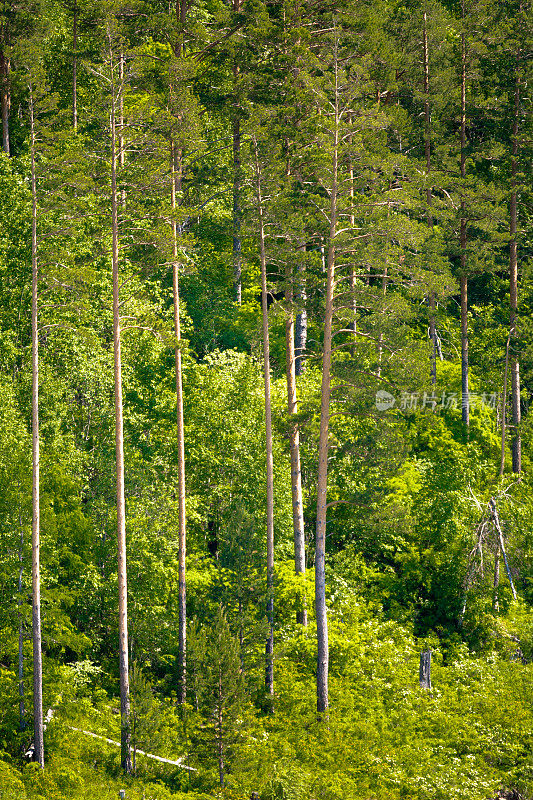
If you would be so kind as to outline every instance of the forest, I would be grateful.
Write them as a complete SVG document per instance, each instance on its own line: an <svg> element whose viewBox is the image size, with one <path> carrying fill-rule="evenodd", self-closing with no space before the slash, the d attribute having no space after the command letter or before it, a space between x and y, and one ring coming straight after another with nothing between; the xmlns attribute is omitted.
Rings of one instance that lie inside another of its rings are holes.
<svg viewBox="0 0 533 800"><path fill-rule="evenodd" d="M449 800L533 800L533 414L533 260L532 112L533 12L528 0L2 0L0 21L0 800Z"/></svg>

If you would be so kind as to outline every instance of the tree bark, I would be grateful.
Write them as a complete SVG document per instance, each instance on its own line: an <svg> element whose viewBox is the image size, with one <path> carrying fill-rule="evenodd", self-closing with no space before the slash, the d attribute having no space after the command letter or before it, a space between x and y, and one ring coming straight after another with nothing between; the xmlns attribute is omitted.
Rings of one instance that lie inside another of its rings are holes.
<svg viewBox="0 0 533 800"><path fill-rule="evenodd" d="M19 510L20 541L19 548L19 565L18 588L19 599L18 602L19 608L18 612L19 622L18 661L19 704L19 731L22 732L26 729L25 706L24 673L24 653L23 649L24 637L24 622L22 610L23 598L22 599L23 585L23 557L24 535L21 514Z"/></svg>
<svg viewBox="0 0 533 800"><path fill-rule="evenodd" d="M500 572L500 546L499 539L497 536L495 548L494 570L493 585L493 602L492 604L493 612L497 613L499 610L499 594Z"/></svg>
<svg viewBox="0 0 533 800"><path fill-rule="evenodd" d="M286 336L286 368L289 426L289 436L291 467L291 483L295 568L296 574L304 576L306 568L305 557L305 534L303 512L299 438L299 425L293 418L297 411L296 375L295 366L293 290L292 281L293 277L292 270L287 267L285 297L287 306L285 330ZM298 599L298 606L296 614L297 623L307 626L307 611L305 594L303 593Z"/></svg>
<svg viewBox="0 0 533 800"><path fill-rule="evenodd" d="M241 167L240 144L241 140L240 125L240 119L235 115L233 122L233 268L235 300L240 305L242 301L242 256L241 233L241 209L240 205L241 183ZM239 113L235 110L235 114Z"/></svg>
<svg viewBox="0 0 533 800"><path fill-rule="evenodd" d="M274 694L274 676L273 655L274 633L274 487L272 421L270 379L269 334L268 317L268 300L264 222L264 214L261 183L261 177L257 145L254 139L256 178L256 189L259 223L259 242L260 246L262 315L265 402L267 488L267 616L269 628L265 651L266 658L265 673L265 690L273 700Z"/></svg>
<svg viewBox="0 0 533 800"><path fill-rule="evenodd" d="M430 98L429 67L429 55L427 31L427 13L424 9L423 20L423 57L424 79L424 117L425 121L424 136L424 144L427 176L428 182L431 169L431 121ZM437 342L436 323L435 319L436 311L436 301L435 292L431 291L429 297L429 334L431 343L430 372L432 384L436 385ZM432 189L429 185L426 191L427 213L427 221L428 227L433 228L432 203Z"/></svg>
<svg viewBox="0 0 533 800"><path fill-rule="evenodd" d="M241 168L241 138L240 111L237 85L239 73L239 66L235 58L233 66L233 87L234 103L232 127L233 157L233 273L235 300L240 306L242 299L242 254L241 231L241 185L242 181ZM242 0L232 0L233 9L234 13L239 13Z"/></svg>
<svg viewBox="0 0 533 800"><path fill-rule="evenodd" d="M179 300L179 271L177 222L174 218L172 222L173 238L173 294L175 349L175 377L177 406L178 482L179 528L178 576L179 580L178 659L178 702L183 705L186 701L187 690L186 671L186 634L187 618L186 595L186 506L184 427L181 334ZM172 172L171 191L171 200L172 212L176 211L176 193L181 190L181 161L180 154L176 152L175 146L171 142L171 168Z"/></svg>
<svg viewBox="0 0 533 800"><path fill-rule="evenodd" d="M178 703L183 706L187 699L187 604L186 581L186 498L183 393L181 326L179 302L179 282L178 227L175 215L177 204L177 194L182 189L183 159L183 151L177 148L171 139L170 151L171 163L171 206L173 213L172 227L173 243L173 308L175 347L176 419L177 425L178 465L178 640ZM187 16L188 0L176 0L176 21L178 25L178 38L175 50L176 58L182 58L184 51L184 30ZM172 85L169 91L172 98Z"/></svg>
<svg viewBox="0 0 533 800"><path fill-rule="evenodd" d="M355 345L357 337L357 287L356 268L353 262L350 268L350 290L351 308L353 315L353 319L348 326L353 332L354 343L352 349L352 357L355 357L356 352ZM352 231L355 229L355 195L354 172L352 155L350 152L349 161L349 178L350 210L349 218ZM350 126L354 123L351 112L348 116L348 121ZM351 147L353 142L353 138L350 134L349 141Z"/></svg>
<svg viewBox="0 0 533 800"><path fill-rule="evenodd" d="M489 507L495 528L498 535L499 545L499 549L503 557L506 571L509 581L513 598L516 602L517 595L507 558L504 542L503 534L500 523L499 516L495 499L492 497L489 502Z"/></svg>
<svg viewBox="0 0 533 800"><path fill-rule="evenodd" d="M40 598L40 445L39 422L39 378L38 301L39 274L37 244L37 196L35 150L35 127L33 97L33 89L30 83L31 169L32 213L32 427L32 469L33 479L32 502L32 602L33 658L34 749L34 759L44 769L44 747L42 685L42 652Z"/></svg>
<svg viewBox="0 0 533 800"><path fill-rule="evenodd" d="M114 362L115 416L117 520L118 568L119 617L119 660L121 715L121 764L125 773L131 773L131 738L128 649L127 575L126 550L123 423L120 323L119 288L118 200L117 185L117 147L116 114L117 94L115 80L114 64L111 59L112 81L111 118L111 190L112 212L112 261L113 283L113 328ZM112 41L110 42L110 50L112 60Z"/></svg>
<svg viewBox="0 0 533 800"><path fill-rule="evenodd" d="M178 25L178 40L175 49L175 54L178 58L182 57L184 49L184 28L186 21L188 6L188 0L177 0L175 9L176 15L176 21Z"/></svg>
<svg viewBox="0 0 533 800"><path fill-rule="evenodd" d="M10 156L9 124L10 92L9 85L9 79L10 63L9 59L5 54L3 48L3 41L0 41L0 101L2 124L2 147L5 153ZM2 40L3 40L5 34L2 34Z"/></svg>
<svg viewBox="0 0 533 800"><path fill-rule="evenodd" d="M502 406L502 417L501 444L500 467L499 472L499 476L502 477L504 473L505 459L506 418L507 393L508 379L509 355L510 341L514 331L512 327L507 338L506 346L503 387Z"/></svg>
<svg viewBox="0 0 533 800"><path fill-rule="evenodd" d="M419 684L421 688L425 688L431 690L431 650L422 651L420 655L419 676Z"/></svg>
<svg viewBox="0 0 533 800"><path fill-rule="evenodd" d="M468 277L463 273L460 277L461 315L461 386L462 398L461 403L462 417L462 421L467 430L469 426L469 387L468 374L469 370L468 355ZM461 259L465 256L462 252Z"/></svg>
<svg viewBox="0 0 533 800"><path fill-rule="evenodd" d="M518 284L517 231L517 168L518 146L518 129L520 106L520 86L519 55L517 55L515 78L514 114L512 132L511 183L510 210L510 328L516 336ZM521 441L520 426L521 420L519 358L513 353L511 347L511 358L510 362L513 437L512 442L512 467L514 473L521 474Z"/></svg>
<svg viewBox="0 0 533 800"><path fill-rule="evenodd" d="M296 316L294 337L295 351L295 375L300 376L304 373L306 362L307 334L307 311L306 304L307 298L305 281L302 277L298 285L296 299L300 309ZM304 270L298 269L299 272Z"/></svg>
<svg viewBox="0 0 533 800"><path fill-rule="evenodd" d="M317 504L315 554L315 605L317 624L317 713L326 713L329 705L328 689L329 677L329 651L327 614L325 584L325 556L327 501L328 442L331 387L331 370L333 303L336 253L335 241L337 222L337 199L339 127L338 69L335 62L335 108L331 195L330 202L330 225L327 256L326 298L321 391L321 403L318 457Z"/></svg>
<svg viewBox="0 0 533 800"><path fill-rule="evenodd" d="M76 133L78 129L78 114L77 91L77 54L78 32L78 0L74 0L73 13L73 62L72 85L73 107L73 124L74 132Z"/></svg>
<svg viewBox="0 0 533 800"><path fill-rule="evenodd" d="M9 77L10 69L10 60L4 50L9 43L8 22L6 18L0 28L0 109L2 124L2 148L9 157L10 153L9 122L10 102L10 81ZM4 4L4 15L7 10Z"/></svg>
<svg viewBox="0 0 533 800"><path fill-rule="evenodd" d="M461 91L460 165L462 185L461 196L460 243L461 255L460 291L461 303L461 353L462 421L467 431L469 426L469 366L468 343L468 284L466 256L467 236L466 204L464 197L464 184L466 176L466 40L464 29L462 33L461 60L462 64ZM462 6L463 27L464 25L464 0Z"/></svg>
<svg viewBox="0 0 533 800"><path fill-rule="evenodd" d="M386 245L385 260L383 270L381 291L384 307L388 283L388 245ZM377 345L377 365L376 374L379 379L381 376L383 349L383 330L381 329L379 333ZM389 220L390 208L388 205L387 210L387 218ZM385 312L385 306L381 312L381 317L383 320L383 315Z"/></svg>

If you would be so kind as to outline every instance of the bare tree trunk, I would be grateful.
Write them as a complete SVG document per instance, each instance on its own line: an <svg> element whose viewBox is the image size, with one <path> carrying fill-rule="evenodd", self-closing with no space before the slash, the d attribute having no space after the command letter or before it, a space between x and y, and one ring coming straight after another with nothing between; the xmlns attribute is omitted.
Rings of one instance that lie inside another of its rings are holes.
<svg viewBox="0 0 533 800"><path fill-rule="evenodd" d="M461 261L460 285L461 305L461 376L462 398L461 406L463 423L467 431L469 426L469 382L468 329L468 283L466 257L467 235L466 204L463 195L461 201L460 235ZM463 29L462 37L461 119L460 139L461 143L460 168L462 183L462 195L464 191L464 183L466 176L466 160L465 156L466 142L466 43L465 34ZM462 6L463 27L464 25L464 0Z"/></svg>
<svg viewBox="0 0 533 800"><path fill-rule="evenodd" d="M303 374L305 370L306 360L307 338L307 312L306 303L307 299L305 283L305 278L299 279L296 297L297 304L301 307L296 316L294 336L295 350L295 375L299 376ZM298 268L298 272L303 272L302 268Z"/></svg>
<svg viewBox="0 0 533 800"><path fill-rule="evenodd" d="M330 411L333 304L336 253L335 242L337 222L337 199L339 128L338 73L337 62L335 59L335 110L330 211L330 226L327 256L326 300L324 329L323 358L322 371L320 428L318 454L317 505L315 555L315 605L317 624L317 712L322 713L327 711L329 704L328 692L329 674L329 651L327 614L325 584L325 557L327 501L328 449L329 417Z"/></svg>
<svg viewBox="0 0 533 800"><path fill-rule="evenodd" d="M240 114L237 83L239 74L239 65L235 59L233 66L233 84L234 106L232 127L233 147L233 273L235 300L240 306L242 299L242 255L241 232L241 185L242 181L241 168L241 137ZM232 0L233 12L239 13L242 0Z"/></svg>
<svg viewBox="0 0 533 800"><path fill-rule="evenodd" d="M78 32L78 0L74 0L73 13L73 62L72 85L73 107L73 124L74 132L76 133L78 129L78 114L77 91L77 54Z"/></svg>
<svg viewBox="0 0 533 800"><path fill-rule="evenodd" d="M179 280L178 227L177 222L174 217L172 223L173 245L173 301L175 348L176 417L177 427L178 463L178 581L178 704L185 705L187 698L187 607L186 584L186 495L184 429L181 327L179 301ZM182 189L183 154L171 140L170 152L171 162L171 208L175 215L177 205L177 193ZM179 33L175 49L176 58L182 58L184 50L184 30L187 16L188 0L176 0L176 17ZM170 92L172 98L172 86Z"/></svg>
<svg viewBox="0 0 533 800"><path fill-rule="evenodd" d="M118 107L118 133L117 137L118 143L118 162L121 173L125 165L125 152L124 129L124 99L123 95L124 79L124 55L121 46L119 57L119 84ZM124 184L120 190L121 206L124 211L126 204L126 194Z"/></svg>
<svg viewBox="0 0 533 800"><path fill-rule="evenodd" d="M500 570L500 547L499 538L497 537L496 541L496 545L494 565L493 592L493 600L492 607L494 612L497 613L499 610L499 596Z"/></svg>
<svg viewBox="0 0 533 800"><path fill-rule="evenodd" d="M236 116L233 121L233 267L235 299L240 306L242 299L242 256L241 233L241 209L240 204L241 182L241 167L240 144L241 139L239 118Z"/></svg>
<svg viewBox="0 0 533 800"><path fill-rule="evenodd" d="M510 327L516 336L517 302L518 284L517 231L517 167L518 145L518 127L520 108L520 87L519 56L517 55L515 86L515 98L512 134L511 183L510 210ZM521 473L521 439L520 428L521 418L519 360L511 350L511 383L513 435L512 444L512 465L514 473Z"/></svg>
<svg viewBox="0 0 533 800"><path fill-rule="evenodd" d="M421 688L425 688L431 690L431 650L428 649L421 652L420 656L419 677L419 684Z"/></svg>
<svg viewBox="0 0 533 800"><path fill-rule="evenodd" d="M428 179L431 171L431 122L429 76L429 56L427 30L427 14L424 9L423 22L423 57L424 79L424 113L425 123L424 138L426 167ZM436 385L437 338L435 317L436 311L436 301L435 292L431 291L429 297L429 334L431 342L431 366L430 371L432 384ZM433 228L433 218L431 210L432 202L432 190L429 185L426 191L427 211L427 223L429 227Z"/></svg>
<svg viewBox="0 0 533 800"><path fill-rule="evenodd" d="M291 484L294 542L295 570L297 575L304 575L306 570L305 555L305 532L304 525L300 458L299 437L299 426L292 418L297 412L297 404L294 339L294 318L293 301L292 270L287 268L285 297L287 306L285 331L286 335L286 372L287 382L288 412L291 418L289 422L289 435L291 466ZM307 614L305 593L298 599L297 622L305 626L307 625Z"/></svg>
<svg viewBox="0 0 533 800"><path fill-rule="evenodd" d="M261 184L261 175L256 141L254 139L256 176L256 186L259 226L262 298L262 323L264 370L265 404L267 479L267 616L269 627L269 632L266 644L265 689L273 700L274 694L274 677L273 654L274 632L274 488L272 422L270 380L269 334L268 319L268 301L264 223L264 215Z"/></svg>
<svg viewBox="0 0 533 800"><path fill-rule="evenodd" d="M505 457L506 419L507 388L508 380L509 352L512 330L507 337L506 348L503 386L502 409L501 450L500 461L499 476L500 478L504 475ZM495 556L493 586L493 600L492 607L494 612L499 612L499 597L500 567L500 542L497 536L495 544Z"/></svg>
<svg viewBox="0 0 533 800"><path fill-rule="evenodd" d="M185 503L186 497L183 397L181 338L179 299L179 271L177 222L174 218L172 223L173 237L173 291L175 350L175 373L177 408L178 477L179 531L179 577L179 587L178 652L178 703L185 704L187 695L186 666L186 631L187 619L186 596L186 510ZM171 143L171 167L172 171L171 194L171 205L174 213L176 210L176 195L181 189L181 156L176 151L173 143Z"/></svg>
<svg viewBox="0 0 533 800"><path fill-rule="evenodd" d="M113 306L114 376L115 402L116 474L117 504L118 581L119 603L119 659L121 714L121 764L125 773L131 773L131 738L128 650L127 583L126 548L124 466L123 423L120 323L119 288L118 204L117 183L117 149L116 116L117 93L115 81L114 64L111 60L112 78L111 119L111 175ZM112 44L110 40L110 51L112 60ZM122 85L118 91L122 93Z"/></svg>
<svg viewBox="0 0 533 800"><path fill-rule="evenodd" d="M10 61L4 52L5 25L1 35L0 44L0 100L2 124L2 148L9 157L10 153L9 128L10 92L9 71L10 73Z"/></svg>
<svg viewBox="0 0 533 800"><path fill-rule="evenodd" d="M462 398L461 402L462 414L462 421L468 431L469 424L469 402L468 359L468 278L463 272L460 277L461 311L461 386ZM465 258L464 251L461 254L461 261Z"/></svg>
<svg viewBox="0 0 533 800"><path fill-rule="evenodd" d="M2 123L2 148L9 157L10 153L9 126L10 96L10 82L9 78L10 68L10 61L9 57L5 52L5 48L9 44L8 23L6 16L4 17L4 21L0 28L0 108ZM6 14L6 6L4 2L4 15Z"/></svg>
<svg viewBox="0 0 533 800"><path fill-rule="evenodd" d="M498 535L500 551L503 557L506 571L509 581L514 601L517 599L517 595L506 554L503 535L499 518L496 502L494 497L492 497L489 502L489 507L495 528Z"/></svg>
<svg viewBox="0 0 533 800"><path fill-rule="evenodd" d="M23 600L23 557L24 533L22 523L22 516L19 508L19 516L20 538L19 551L18 602L19 607L18 611L19 625L18 654L18 672L19 694L19 731L22 732L26 729L25 708L24 673L24 653L23 649L24 637L24 622L22 610Z"/></svg>
<svg viewBox="0 0 533 800"><path fill-rule="evenodd" d="M387 291L388 279L388 247L386 244L385 262L383 270L381 292L384 305ZM383 330L381 329L378 337L377 350L377 368L376 373L378 378L380 378L381 374L383 351ZM388 205L387 210L387 219L389 218L390 208ZM385 309L382 309L382 320L383 318L383 314Z"/></svg>
<svg viewBox="0 0 533 800"><path fill-rule="evenodd" d="M33 513L32 518L32 619L33 641L33 695L34 717L34 759L44 768L43 714L42 694L42 657L40 595L40 447L39 424L39 367L38 336L38 290L39 274L37 250L37 199L35 149L35 126L33 100L33 89L30 83L31 166L32 208L32 444L33 483L32 500Z"/></svg>
<svg viewBox="0 0 533 800"><path fill-rule="evenodd" d="M178 24L179 34L178 41L175 50L175 54L178 58L182 58L184 47L184 28L186 21L188 6L189 5L188 0L177 0L175 12L176 12L176 20Z"/></svg>
<svg viewBox="0 0 533 800"><path fill-rule="evenodd" d="M348 327L352 329L354 338L354 345L352 349L352 356L355 357L355 344L357 336L357 300L356 289L357 285L356 278L356 268L353 262L350 268L350 286L351 308L353 315L353 320ZM355 199L353 162L351 152L349 159L350 209L350 225L353 232L355 226L355 220L354 207ZM348 116L348 121L351 127L353 121L351 112ZM354 138L350 135L350 144L351 146Z"/></svg>
<svg viewBox="0 0 533 800"><path fill-rule="evenodd" d="M507 388L508 384L509 351L511 338L514 332L514 327L511 329L507 338L506 346L505 361L503 386L502 407L502 416L501 447L500 468L499 473L500 477L504 475L505 455L506 421Z"/></svg>

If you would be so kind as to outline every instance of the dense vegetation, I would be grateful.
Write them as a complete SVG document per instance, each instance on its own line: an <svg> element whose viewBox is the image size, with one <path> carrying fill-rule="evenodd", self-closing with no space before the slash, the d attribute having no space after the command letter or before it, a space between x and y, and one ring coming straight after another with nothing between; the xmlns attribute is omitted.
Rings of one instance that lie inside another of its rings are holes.
<svg viewBox="0 0 533 800"><path fill-rule="evenodd" d="M5 0L0 13L0 86L3 140L0 164L0 800L108 800L124 787L127 799L208 798L279 800L430 800L454 797L488 800L504 789L533 798L533 525L530 400L533 396L531 114L532 17L530 0L406 0L231 0L130 0ZM128 617L118 611L117 533L125 525ZM26 756L38 727L41 652L45 753ZM419 685L419 654L432 650L431 689ZM116 487L123 447L125 522ZM40 535L40 603L36 586L36 543Z"/></svg>

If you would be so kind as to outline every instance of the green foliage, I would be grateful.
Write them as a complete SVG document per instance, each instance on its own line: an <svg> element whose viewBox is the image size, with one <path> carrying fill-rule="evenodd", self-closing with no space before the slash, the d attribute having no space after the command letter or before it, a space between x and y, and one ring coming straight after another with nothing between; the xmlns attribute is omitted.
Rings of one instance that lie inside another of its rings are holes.
<svg viewBox="0 0 533 800"><path fill-rule="evenodd" d="M27 796L23 784L18 775L16 770L3 761L0 761L0 796L1 800L26 800Z"/></svg>
<svg viewBox="0 0 533 800"><path fill-rule="evenodd" d="M111 800L125 787L127 800L243 800L256 790L262 800L438 800L454 796L486 800L504 785L532 797L533 535L531 453L532 342L530 141L529 4L480 0L395 3L343 0L338 5L207 1L166 5L42 1L0 11L1 92L8 86L11 157L0 156L0 800ZM136 776L119 775L119 727L117 708L116 522L111 259L112 242L110 118L112 107L119 127L118 212L125 438L132 716L134 748L191 765L190 771L136 754ZM31 361L30 340L31 208L28 111L30 82L36 121L37 231L40 275L41 565L45 704L56 712L46 732L46 770L19 761L31 732ZM313 553L326 261L330 233L334 135L338 134L335 323L329 439L327 596L330 640L331 708L327 724L316 719ZM264 405L259 298L258 218L252 191L252 135L257 139L265 212L274 425L275 513L275 701L264 697L266 602ZM175 708L178 638L178 506L172 262L179 261L184 382L187 528L188 692L185 707ZM518 188L519 320L509 351L521 367L523 473L515 482L507 447L500 480L501 397L509 318L510 192ZM288 436L298 422L308 565L305 576L294 575ZM308 327L305 372L298 377L298 415L286 415L285 325L305 309ZM471 410L468 433L462 424L458 277L467 273ZM485 515L489 498L497 499L510 572L519 595L514 601L502 562L495 591L496 540ZM429 298L434 296L441 353L435 386L430 380ZM466 44L465 176L460 172L462 33ZM419 650L433 650L433 690L424 692L417 684ZM27 730L19 733L18 636L22 641ZM234 303L233 256L234 238L243 257L242 304ZM429 91L424 90L423 24L429 37ZM308 628L294 622L301 596L306 598ZM379 389L392 393L394 406L384 410L375 403ZM72 124L74 58L77 71L77 131Z"/></svg>

